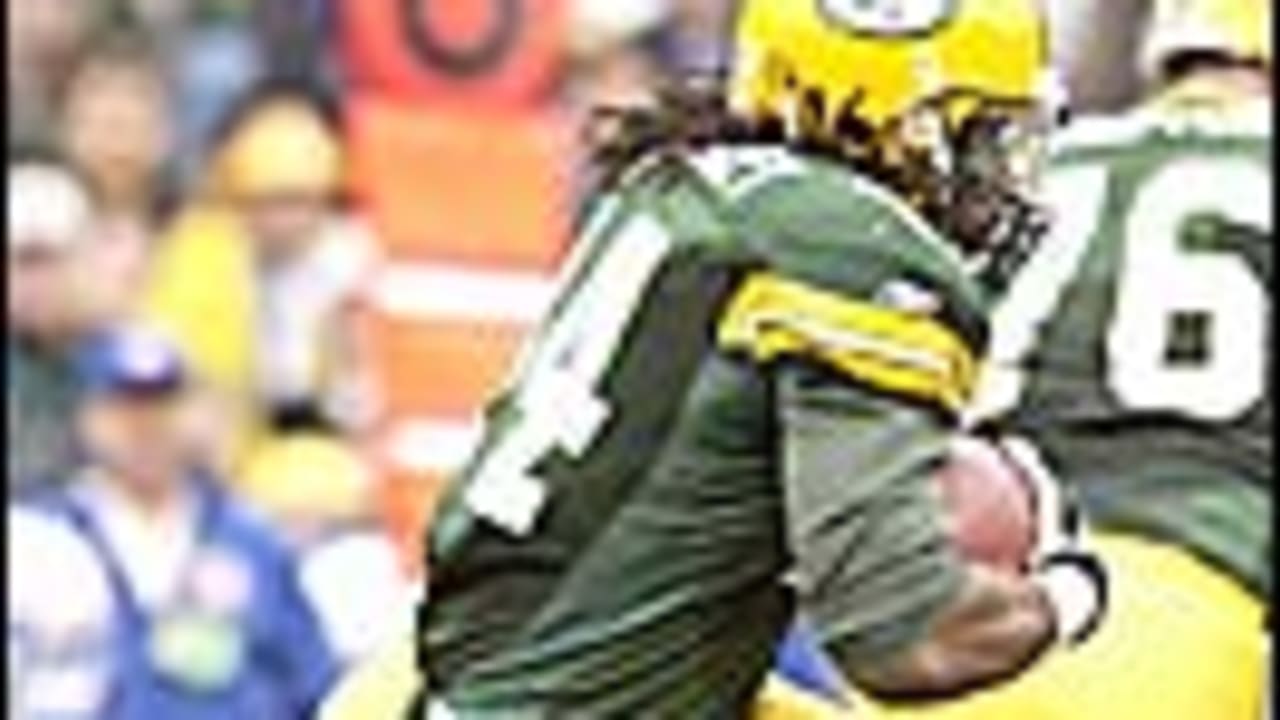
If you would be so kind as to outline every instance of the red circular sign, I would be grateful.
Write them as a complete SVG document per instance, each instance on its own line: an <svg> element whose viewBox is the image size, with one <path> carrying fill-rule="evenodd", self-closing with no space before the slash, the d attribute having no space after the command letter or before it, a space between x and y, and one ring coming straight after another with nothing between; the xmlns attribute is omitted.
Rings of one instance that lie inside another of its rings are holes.
<svg viewBox="0 0 1280 720"><path fill-rule="evenodd" d="M351 77L361 89L427 101L451 101L524 107L541 101L552 83L563 45L563 0L344 0L344 57Z"/></svg>

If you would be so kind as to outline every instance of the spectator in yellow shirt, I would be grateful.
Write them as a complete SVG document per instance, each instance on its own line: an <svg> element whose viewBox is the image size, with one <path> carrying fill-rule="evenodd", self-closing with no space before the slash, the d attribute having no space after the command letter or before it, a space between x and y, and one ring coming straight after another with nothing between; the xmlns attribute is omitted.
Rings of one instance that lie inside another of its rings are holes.
<svg viewBox="0 0 1280 720"><path fill-rule="evenodd" d="M364 373L356 338L354 310L373 260L373 245L359 223L340 206L345 160L336 125L323 106L303 90L290 86L267 85L249 97L228 119L201 203L183 212L156 265L147 313L181 341L194 364L219 388L239 427L240 448L254 431L320 427L357 428L364 418Z"/></svg>

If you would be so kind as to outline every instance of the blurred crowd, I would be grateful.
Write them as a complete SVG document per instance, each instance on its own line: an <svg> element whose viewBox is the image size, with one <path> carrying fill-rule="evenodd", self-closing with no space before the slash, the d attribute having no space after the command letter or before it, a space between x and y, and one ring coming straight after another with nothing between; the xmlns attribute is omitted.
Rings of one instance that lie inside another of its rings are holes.
<svg viewBox="0 0 1280 720"><path fill-rule="evenodd" d="M306 717L339 671L411 618L415 574L398 558L375 501L377 476L361 449L379 402L357 317L381 243L348 191L344 124L350 79L342 58L338 0L13 0L9 2L8 298L10 603L8 641L12 713L21 718ZM577 124L598 104L647 102L663 79L717 70L723 59L729 0L580 1L568 3L560 70L542 102ZM565 158L585 180L585 164Z"/></svg>

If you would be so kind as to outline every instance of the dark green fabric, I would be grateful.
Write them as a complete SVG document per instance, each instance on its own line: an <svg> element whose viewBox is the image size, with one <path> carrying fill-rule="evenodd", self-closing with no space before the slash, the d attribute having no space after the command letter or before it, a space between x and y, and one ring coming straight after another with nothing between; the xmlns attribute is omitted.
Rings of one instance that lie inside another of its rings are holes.
<svg viewBox="0 0 1280 720"><path fill-rule="evenodd" d="M791 581L805 615L847 668L886 659L917 641L935 612L954 594L962 578L961 567L938 520L940 511L933 474L947 454L949 435L933 417L888 398L853 389L820 369L791 366L779 378L779 395L784 431L784 493L787 510L787 532L793 557Z"/></svg>
<svg viewBox="0 0 1280 720"><path fill-rule="evenodd" d="M673 162L640 168L610 199L599 201L561 293L535 339L546 342L591 279L610 243L639 215L658 222L672 241L671 249L642 296L596 394L608 408L609 420L582 454L552 450L533 467L549 498L530 533L521 537L475 515L465 500L480 467L512 437L522 420L522 372L489 408L486 431L471 464L456 478L433 527L428 561L431 578L422 636L432 695L446 700L464 718L739 718L758 691L778 639L797 610L810 616L846 663L866 663L897 652L919 634L922 624L954 590L958 570L943 543L928 479L952 422L941 410L873 393L803 359L763 365L716 347L716 327L735 288L750 271L765 269L864 301L874 300L885 284L905 277L937 293L945 315L964 319L963 336L981 340L981 294L965 282L935 238L922 236L885 197L827 164L787 155L794 165L776 176L751 176L759 157L746 149L728 176Z"/></svg>
<svg viewBox="0 0 1280 720"><path fill-rule="evenodd" d="M936 316L966 340L976 353L981 353L987 340L986 320L991 300L966 272L958 253L905 206L876 183L851 174L835 164L820 160L774 160L777 150L743 151L742 165L749 169L735 171L753 185L731 206L730 215L751 249L780 274L863 300L879 299L889 285L904 282L936 296L940 304ZM752 172L775 178L751 181Z"/></svg>

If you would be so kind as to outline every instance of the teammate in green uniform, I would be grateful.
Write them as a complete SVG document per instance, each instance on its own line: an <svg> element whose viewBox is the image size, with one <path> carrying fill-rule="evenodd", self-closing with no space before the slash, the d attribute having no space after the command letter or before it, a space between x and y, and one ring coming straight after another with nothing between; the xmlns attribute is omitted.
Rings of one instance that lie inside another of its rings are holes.
<svg viewBox="0 0 1280 720"><path fill-rule="evenodd" d="M1033 95L1042 65L1039 20L1030 4L1016 0L923 4L904 17L899 3L750 2L744 12L735 105L740 114L706 137L680 137L636 155L593 207L556 302L487 418L485 437L446 499L433 527L420 642L431 712L458 718L734 718L746 716L782 631L797 611L807 616L849 677L886 696L941 696L1003 679L1026 665L1059 633L1065 638L1086 630L1100 597L1061 592L1098 582L1088 555L1067 545L1024 578L967 566L947 543L931 481L972 387L989 301L1001 271L1039 229L1004 156L1044 128ZM790 72L795 87L765 99L758 84ZM766 119L779 123L786 142L764 143ZM758 54L780 65L760 69Z"/></svg>
<svg viewBox="0 0 1280 720"><path fill-rule="evenodd" d="M721 719L749 717L781 634L800 612L850 679L883 696L912 700L951 695L1009 678L1055 643L1085 636L1101 610L1101 570L1073 536L1062 532L1024 577L965 563L948 543L934 480L974 384L990 301L1042 228L1020 172L1049 120L1037 99L1044 66L1041 18L1028 0L885 2L750 0L742 10L736 62L727 102L683 96L653 112L625 113L606 155L619 165L611 183L594 203L549 314L487 416L482 441L446 496L432 528L420 637L426 715L433 720L659 718Z"/></svg>
<svg viewBox="0 0 1280 720"><path fill-rule="evenodd" d="M1270 3L1264 0L1158 0L1149 55L1160 87L1153 99L1124 117L1084 120L1061 135L1046 186L1056 211L1055 231L1019 275L995 316L991 374L983 395L981 415L997 415L1036 442L1056 476L1077 489L1098 533L1097 544L1113 579L1112 608L1097 634L1070 654L1048 660L1018 680L982 696L929 710L869 713L871 720L1070 720L1093 717L1132 720L1256 720L1263 716L1266 637L1261 616L1271 589L1270 550L1272 463L1269 330L1271 268Z"/></svg>
<svg viewBox="0 0 1280 720"><path fill-rule="evenodd" d="M1061 264L1039 264L1021 280L1039 292L1061 291L1055 315L1042 326L1026 361L1025 385L1011 421L1040 441L1061 478L1078 484L1095 523L1183 545L1263 598L1271 587L1268 545L1272 459L1267 317L1272 283L1270 135L1269 99L1226 99L1216 83L1190 84L1126 118L1086 123L1066 134L1049 183L1062 201L1060 246L1050 251ZM1252 81L1265 90L1262 68Z"/></svg>

